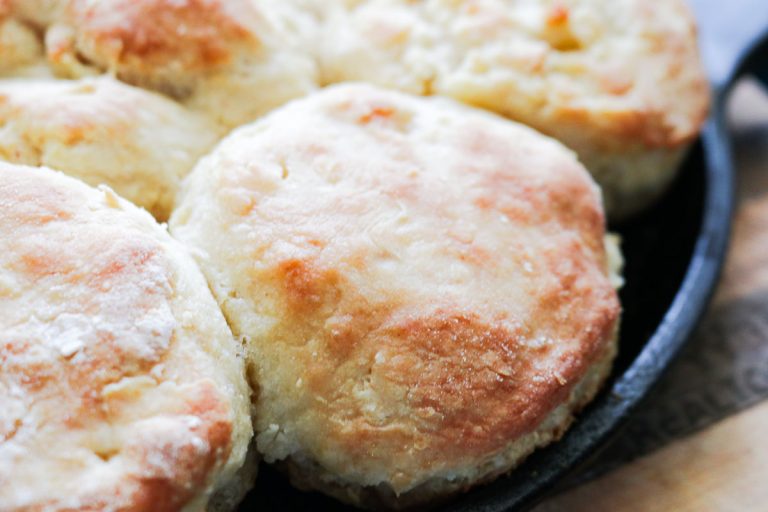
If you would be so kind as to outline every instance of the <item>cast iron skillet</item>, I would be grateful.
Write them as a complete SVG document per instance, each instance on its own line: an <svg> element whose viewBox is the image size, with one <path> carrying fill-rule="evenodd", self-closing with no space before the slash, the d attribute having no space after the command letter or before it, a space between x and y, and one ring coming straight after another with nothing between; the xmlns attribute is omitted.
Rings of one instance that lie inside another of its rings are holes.
<svg viewBox="0 0 768 512"><path fill-rule="evenodd" d="M768 83L768 7L765 0L692 0L699 22L702 51L713 89L713 107L700 139L689 155L674 186L658 205L632 222L612 227L622 235L627 284L621 292L624 309L620 342L620 353L606 389L582 414L561 441L535 453L517 470L487 486L471 491L443 508L455 512L494 512L529 509L567 478L588 467L589 459L615 435L630 413L647 394L690 335L711 296L724 261L731 221L734 171L725 119L725 101L736 78L749 71ZM263 466L256 486L239 510L294 510L298 511L353 510L323 495L296 491L271 468Z"/></svg>

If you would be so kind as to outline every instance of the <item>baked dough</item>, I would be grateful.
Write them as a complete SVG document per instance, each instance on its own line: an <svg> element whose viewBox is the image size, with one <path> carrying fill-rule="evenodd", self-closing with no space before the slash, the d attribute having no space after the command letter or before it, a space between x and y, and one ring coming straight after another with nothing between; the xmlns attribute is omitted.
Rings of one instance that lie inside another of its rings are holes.
<svg viewBox="0 0 768 512"><path fill-rule="evenodd" d="M160 220L167 220L181 179L214 144L223 133L219 127L202 116L191 112L161 95L130 86L105 76L74 81L64 80L0 80L0 159L15 163L46 166L59 170L93 185L106 184L126 198L148 210Z"/></svg>
<svg viewBox="0 0 768 512"><path fill-rule="evenodd" d="M44 53L42 44L33 27L22 21L21 17L15 15L21 12L16 13L10 0L0 0L0 77L21 73L28 68L42 62Z"/></svg>
<svg viewBox="0 0 768 512"><path fill-rule="evenodd" d="M98 190L52 170L0 163L0 430L0 509L6 512L94 510L146 511L192 511L215 510L230 509L252 481L255 466L243 467L252 430L249 419L249 392L245 378L240 344L235 341L193 260L147 213L119 198L108 187Z"/></svg>
<svg viewBox="0 0 768 512"><path fill-rule="evenodd" d="M554 137L574 150L602 188L609 218L622 219L646 207L667 188L689 143L696 137L707 114L709 90L697 50L694 20L684 0L574 0L566 2L559 0L320 0L325 13L324 31L317 44L323 83L357 80L426 95L443 95L502 114Z"/></svg>
<svg viewBox="0 0 768 512"><path fill-rule="evenodd" d="M305 46L300 44L313 27L313 15L291 7L290 3L270 8L268 0L101 0L63 0L61 14L46 29L46 49L49 62L59 76L73 78L108 72L129 83L165 93L206 114L229 128L249 121L290 99L307 94L316 87L317 72L314 60Z"/></svg>
<svg viewBox="0 0 768 512"><path fill-rule="evenodd" d="M471 486L509 470L532 450L558 437L571 420L572 412L592 397L608 372L615 348L619 304L616 292L618 248L606 237L599 190L573 154L557 142L520 125L444 99L424 99L360 84L335 86L290 104L229 136L190 173L169 224L173 235L191 247L236 335L246 340L247 363L257 397L254 416L258 448L268 462L286 461L296 484L316 488L356 504L412 505Z"/></svg>
<svg viewBox="0 0 768 512"><path fill-rule="evenodd" d="M15 17L0 25L0 37L15 41L5 48L7 67L16 68L41 50L29 27L45 33L45 49L50 67L58 76L69 78L109 73L131 84L165 93L230 128L249 122L289 100L310 93L318 85L359 80L422 95L442 95L504 115L554 137L573 149L603 189L608 217L619 221L649 206L668 187L690 142L696 137L707 114L709 99L708 85L698 56L694 20L684 0L574 0L566 3L559 0L298 0L99 0L3 0Z"/></svg>

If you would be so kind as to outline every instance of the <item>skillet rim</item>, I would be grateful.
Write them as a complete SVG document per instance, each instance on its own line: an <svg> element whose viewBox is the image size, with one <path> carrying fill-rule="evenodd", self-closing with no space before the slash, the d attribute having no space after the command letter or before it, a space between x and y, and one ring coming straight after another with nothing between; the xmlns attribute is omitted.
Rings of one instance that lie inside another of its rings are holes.
<svg viewBox="0 0 768 512"><path fill-rule="evenodd" d="M497 512L513 510L529 510L547 496L561 480L574 473L620 432L633 412L648 395L685 344L703 315L716 287L725 262L730 236L735 195L734 190L735 173L730 141L726 126L726 100L731 88L732 81L727 86L714 91L712 111L699 138L704 156L704 194L701 221L698 234L683 280L659 325L630 365L614 382L609 390L600 394L559 441L534 453L524 465L505 479L509 485L503 489L493 484L482 489L477 489L446 508L450 512Z"/></svg>

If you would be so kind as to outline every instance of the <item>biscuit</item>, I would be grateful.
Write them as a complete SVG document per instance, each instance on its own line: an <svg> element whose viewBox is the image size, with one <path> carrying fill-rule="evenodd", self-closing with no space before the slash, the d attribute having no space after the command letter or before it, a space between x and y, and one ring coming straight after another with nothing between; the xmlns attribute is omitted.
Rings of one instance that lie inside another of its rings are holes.
<svg viewBox="0 0 768 512"><path fill-rule="evenodd" d="M233 504L256 468L243 466L252 431L249 419L249 397L241 352L193 260L147 213L119 198L107 187L98 190L57 172L2 163L0 167L0 423L0 509L6 512L68 510L203 511L210 500L219 504Z"/></svg>
<svg viewBox="0 0 768 512"><path fill-rule="evenodd" d="M189 247L200 264L236 336L245 339L248 371L256 395L254 420L258 448L268 462L284 461L297 485L316 488L355 504L411 505L466 488L510 470L533 449L557 438L571 421L573 411L591 398L608 372L615 349L619 304L616 292L616 242L606 238L599 190L571 151L528 128L445 99L424 99L360 84L344 84L291 103L229 136L189 174L169 223L172 234Z"/></svg>
<svg viewBox="0 0 768 512"><path fill-rule="evenodd" d="M48 26L46 33L46 49L49 62L59 76L70 78L108 72L129 83L165 93L208 115L229 128L251 120L288 100L308 93L315 87L317 73L313 57L299 43L312 25L311 15L286 5L270 8L266 0L104 0L97 2L86 0L64 0L61 15Z"/></svg>
<svg viewBox="0 0 768 512"><path fill-rule="evenodd" d="M4 80L0 81L0 159L20 164L48 166L78 178L92 185L107 184L122 196L147 209L162 221L168 218L181 178L193 167L199 157L210 149L222 133L221 129L201 115L190 112L171 100L160 95L124 84L108 77L73 80Z"/></svg>
<svg viewBox="0 0 768 512"><path fill-rule="evenodd" d="M425 95L443 95L502 114L556 138L574 150L602 188L608 214L612 219L622 219L651 204L668 186L688 145L697 135L708 112L709 88L698 55L693 17L683 0L648 2L644 0L475 0L463 2L448 0L332 0L322 2L325 14L324 31L317 44L323 83L358 80Z"/></svg>
<svg viewBox="0 0 768 512"><path fill-rule="evenodd" d="M0 76L5 76L19 72L42 61L44 52L42 43L39 39L32 26L13 15L13 6L10 0L0 0Z"/></svg>

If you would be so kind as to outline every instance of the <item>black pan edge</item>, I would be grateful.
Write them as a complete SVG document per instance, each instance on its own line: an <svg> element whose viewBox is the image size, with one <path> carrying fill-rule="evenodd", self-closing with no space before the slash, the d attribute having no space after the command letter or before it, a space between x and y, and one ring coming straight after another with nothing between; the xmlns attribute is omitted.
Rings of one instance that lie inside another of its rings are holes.
<svg viewBox="0 0 768 512"><path fill-rule="evenodd" d="M512 475L508 487L502 489L495 485L473 494L472 500L461 500L449 510L457 512L492 512L529 510L549 494L570 475L574 475L593 456L620 432L621 428L659 380L691 335L712 297L725 262L730 235L735 196L734 191L735 172L726 119L726 101L737 78L750 71L768 85L768 31L764 27L739 54L732 74L724 81L718 83L713 92L713 110L702 131L701 140L704 157L704 173L705 189L702 219L690 261L679 289L655 332L631 364L615 382L609 392L598 397L589 409L558 443L533 455L518 475Z"/></svg>
<svg viewBox="0 0 768 512"><path fill-rule="evenodd" d="M472 493L471 500L460 500L447 510L458 512L497 512L511 510L529 510L555 488L556 483L577 470L583 463L616 435L634 409L639 405L662 375L688 339L697 323L702 316L717 284L725 259L730 233L734 199L734 171L730 143L725 123L724 100L727 90L716 93L718 100L701 136L705 159L704 174L705 186L703 216L690 261L681 285L657 329L627 370L615 381L610 391L599 396L589 409L558 443L533 455L522 469L521 474L511 475L509 485L500 489L497 484Z"/></svg>

